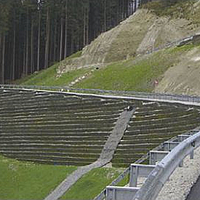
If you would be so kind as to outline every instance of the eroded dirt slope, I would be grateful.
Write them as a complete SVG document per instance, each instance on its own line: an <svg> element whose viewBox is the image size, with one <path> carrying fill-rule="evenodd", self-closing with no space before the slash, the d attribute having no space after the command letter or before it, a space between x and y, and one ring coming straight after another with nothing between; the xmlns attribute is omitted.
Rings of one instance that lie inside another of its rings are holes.
<svg viewBox="0 0 200 200"><path fill-rule="evenodd" d="M124 21L119 25L111 30L102 34L97 38L89 45L83 49L81 57L61 62L61 63L58 69L58 76L70 70L89 66L100 67L106 63L122 60L128 59L148 50L166 44L166 43L175 41L187 36L192 35L200 30L200 27L196 24L194 24L191 20L183 19L172 19L169 17L159 17L149 11L145 9L141 9ZM195 10L196 8L198 13L199 4L195 4Z"/></svg>
<svg viewBox="0 0 200 200"><path fill-rule="evenodd" d="M181 60L178 64L173 67L169 68L165 73L162 80L161 81L158 85L155 90L155 92L161 93L165 93L195 95L200 95L200 48L196 47L185 54L181 56Z"/></svg>

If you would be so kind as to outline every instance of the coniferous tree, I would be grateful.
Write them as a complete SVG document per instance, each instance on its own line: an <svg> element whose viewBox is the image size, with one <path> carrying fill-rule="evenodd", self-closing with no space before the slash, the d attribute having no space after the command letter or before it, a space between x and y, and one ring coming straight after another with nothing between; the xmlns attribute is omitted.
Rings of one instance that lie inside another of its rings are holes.
<svg viewBox="0 0 200 200"><path fill-rule="evenodd" d="M87 45L102 32L110 29L118 24L124 19L133 13L135 2L140 0L0 0L0 83L3 83L20 78L23 76L48 67L52 64L81 49L86 45Z"/></svg>

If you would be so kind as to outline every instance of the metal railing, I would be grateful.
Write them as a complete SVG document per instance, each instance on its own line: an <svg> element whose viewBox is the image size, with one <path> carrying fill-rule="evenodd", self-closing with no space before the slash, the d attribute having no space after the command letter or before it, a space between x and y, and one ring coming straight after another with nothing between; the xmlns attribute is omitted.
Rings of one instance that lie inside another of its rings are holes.
<svg viewBox="0 0 200 200"><path fill-rule="evenodd" d="M179 144L167 155L159 162L153 171L152 171L143 185L135 195L132 200L155 200L165 183L169 178L170 176L179 165L180 167L180 163L182 163L183 159L190 154L192 154L193 151L200 146L200 131L195 134L191 136L184 140Z"/></svg>
<svg viewBox="0 0 200 200"><path fill-rule="evenodd" d="M189 103L200 103L200 97L198 96L178 95L171 94L153 93L142 92L128 91L117 91L111 90L91 89L84 89L67 87L63 86L64 87L56 86L51 87L45 86L40 86L10 85L0 85L0 88L5 89L29 90L44 90L48 91L67 92L89 95L106 95L116 97L131 98L135 99L148 100L168 101L184 102Z"/></svg>
<svg viewBox="0 0 200 200"><path fill-rule="evenodd" d="M163 143L149 152L149 163L152 163L152 165L140 164L131 164L130 169L130 178L129 187L107 186L105 194L106 196L106 200L123 200L125 196L127 200L155 200L160 191L173 172L178 166L183 167L183 160L186 156L190 154L190 158L193 159L194 157L194 150L200 146L200 126L184 134L175 137ZM142 188L138 187L137 181L139 177L147 178L145 182L143 183ZM165 152L165 155L163 157L162 152ZM153 155L150 154L153 153Z"/></svg>

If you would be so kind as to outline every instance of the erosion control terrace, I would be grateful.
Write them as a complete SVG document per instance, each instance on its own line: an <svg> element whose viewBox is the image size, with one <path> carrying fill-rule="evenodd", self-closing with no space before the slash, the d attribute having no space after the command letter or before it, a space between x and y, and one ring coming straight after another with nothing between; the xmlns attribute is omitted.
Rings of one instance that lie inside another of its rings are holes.
<svg viewBox="0 0 200 200"><path fill-rule="evenodd" d="M17 159L48 164L61 165L71 165L82 166L90 164L97 160L107 139L111 133L120 114L130 105L134 106L135 110L134 114L130 121L122 139L119 144L112 160L112 165L118 167L125 167L137 160L153 148L172 137L197 127L199 123L200 116L198 107L185 105L143 101L113 98L87 96L63 93L49 92L28 90L2 89L0 91L0 122L1 126L0 135L0 152L5 156Z"/></svg>

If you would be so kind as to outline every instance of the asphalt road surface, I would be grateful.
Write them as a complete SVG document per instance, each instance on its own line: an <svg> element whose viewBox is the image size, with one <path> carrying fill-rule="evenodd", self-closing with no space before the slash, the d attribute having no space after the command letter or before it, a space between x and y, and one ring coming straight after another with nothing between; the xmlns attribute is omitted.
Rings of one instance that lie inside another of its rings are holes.
<svg viewBox="0 0 200 200"><path fill-rule="evenodd" d="M200 176L197 181L192 188L189 194L186 199L187 200L200 200Z"/></svg>

